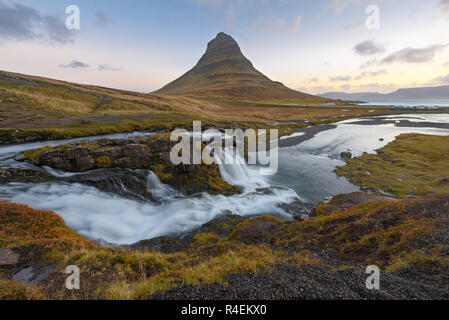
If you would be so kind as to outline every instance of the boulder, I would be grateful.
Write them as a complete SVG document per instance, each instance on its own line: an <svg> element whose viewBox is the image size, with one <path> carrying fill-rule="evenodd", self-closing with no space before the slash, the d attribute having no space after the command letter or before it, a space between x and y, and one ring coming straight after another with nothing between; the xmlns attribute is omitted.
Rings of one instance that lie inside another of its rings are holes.
<svg viewBox="0 0 449 320"><path fill-rule="evenodd" d="M16 265L21 262L20 261L20 255L17 253L12 249L8 248L0 248L0 266L12 266Z"/></svg>
<svg viewBox="0 0 449 320"><path fill-rule="evenodd" d="M342 159L351 159L353 156L351 152L349 151L344 151L343 153L342 151L340 155Z"/></svg>

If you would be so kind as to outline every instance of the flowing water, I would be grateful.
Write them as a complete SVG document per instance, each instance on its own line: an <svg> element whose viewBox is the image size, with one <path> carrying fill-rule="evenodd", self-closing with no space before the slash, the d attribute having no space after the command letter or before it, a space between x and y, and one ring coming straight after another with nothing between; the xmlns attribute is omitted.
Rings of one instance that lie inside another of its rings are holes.
<svg viewBox="0 0 449 320"><path fill-rule="evenodd" d="M243 161L235 165L219 165L220 173L223 179L242 188L243 193L229 197L204 194L186 197L166 185L162 184L153 172L147 170L147 188L160 203L143 202L128 199L81 184L72 184L61 182L33 183L13 183L6 185L0 185L0 193L3 199L26 204L38 209L52 210L61 215L69 226L82 235L90 239L101 240L115 244L132 244L141 240L172 234L181 234L196 228L226 212L230 212L248 217L264 214L273 214L286 219L292 218L280 205L289 204L297 200L308 201L322 201L325 196L360 190L357 186L351 184L345 178L337 177L334 171L337 166L346 164L339 157L340 153L349 149L356 157L366 151L370 153L392 141L401 133L414 132L439 135L449 135L449 115L407 115L348 120L337 124L335 129L323 131L303 143L279 150L279 172L274 176L269 177L259 176L259 167L246 165ZM0 157L4 158L16 152L37 147L43 144L29 144L25 145L0 147ZM76 174L43 168L55 176L64 177ZM54 145L70 142L75 140L68 140L48 143ZM10 159L0 164L19 165ZM302 135L297 133L285 139L289 139ZM421 124L419 128L409 124ZM110 138L124 137L115 135Z"/></svg>

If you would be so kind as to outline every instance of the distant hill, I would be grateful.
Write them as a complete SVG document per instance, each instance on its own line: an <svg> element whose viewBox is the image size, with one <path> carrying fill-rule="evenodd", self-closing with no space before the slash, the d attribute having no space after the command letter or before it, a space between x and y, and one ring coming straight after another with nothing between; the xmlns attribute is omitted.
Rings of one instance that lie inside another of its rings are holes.
<svg viewBox="0 0 449 320"><path fill-rule="evenodd" d="M230 36L224 33L219 33L208 45L207 50L195 67L176 80L168 84L154 94L185 96L199 98L216 98L234 100L261 101L286 100L295 100L307 102L326 103L328 100L312 95L299 92L286 87L282 83L273 81L254 68L253 64L243 55L239 46L235 40Z"/></svg>
<svg viewBox="0 0 449 320"><path fill-rule="evenodd" d="M400 89L394 92L387 94L383 94L375 92L350 93L338 92L330 92L323 94L319 95L319 96L331 99L356 100L387 100L410 99L449 99L449 86L440 86L436 87L428 87L410 88Z"/></svg>

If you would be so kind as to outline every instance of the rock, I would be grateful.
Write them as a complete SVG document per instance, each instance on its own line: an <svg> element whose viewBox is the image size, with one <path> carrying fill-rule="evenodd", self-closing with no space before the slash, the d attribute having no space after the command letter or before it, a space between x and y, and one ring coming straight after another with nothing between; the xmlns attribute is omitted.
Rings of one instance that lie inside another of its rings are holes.
<svg viewBox="0 0 449 320"><path fill-rule="evenodd" d="M18 264L20 261L20 255L17 253L12 250L14 249L6 248L0 248L0 266L12 266Z"/></svg>
<svg viewBox="0 0 449 320"><path fill-rule="evenodd" d="M4 184L12 182L40 182L52 180L52 176L43 172L31 169L22 168L0 167L0 184Z"/></svg>
<svg viewBox="0 0 449 320"><path fill-rule="evenodd" d="M340 155L342 159L351 159L353 156L351 152L349 151L344 151L343 153L342 151Z"/></svg>
<svg viewBox="0 0 449 320"><path fill-rule="evenodd" d="M230 239L238 241L247 244L254 245L268 242L268 238L273 234L276 229L282 225L281 221L271 216L261 216L240 224L234 229L230 237Z"/></svg>
<svg viewBox="0 0 449 320"><path fill-rule="evenodd" d="M68 172L78 172L82 173L100 169L111 169L152 170L160 179L164 183L186 195L207 192L211 194L233 195L242 192L239 188L231 185L221 178L217 165L173 165L170 159L170 152L176 143L164 137L158 138L149 138L117 139L106 139L73 143L61 146L47 148L33 154L29 160L36 166L46 166ZM93 184L92 177L81 177ZM26 152L23 158L21 155L18 159L23 160L26 156ZM110 180L104 187L111 186ZM101 183L96 179L95 184ZM121 174L121 178L125 177Z"/></svg>
<svg viewBox="0 0 449 320"><path fill-rule="evenodd" d="M28 267L15 274L13 277L13 281L19 281L26 282L30 281L33 276L33 267Z"/></svg>
<svg viewBox="0 0 449 320"><path fill-rule="evenodd" d="M34 284L38 283L46 278L51 272L55 270L54 266L40 265L38 266L33 266L27 267L25 268L13 275L12 280L14 281L18 281L23 282L27 284Z"/></svg>
<svg viewBox="0 0 449 320"><path fill-rule="evenodd" d="M197 229L180 236L166 237L162 237L141 241L130 246L132 249L142 249L144 248L153 251L165 253L171 253L183 251L190 245L197 234L209 233L213 233L220 237L228 237L236 225L247 219L240 216L227 212Z"/></svg>
<svg viewBox="0 0 449 320"><path fill-rule="evenodd" d="M228 237L234 228L236 226L240 223L246 219L238 215L235 215L230 212L227 212L222 215L207 223L195 230L184 235L180 238L182 242L186 243L190 243L193 239L195 235L203 233L207 233L214 232L217 236L222 237Z"/></svg>
<svg viewBox="0 0 449 320"><path fill-rule="evenodd" d="M168 237L159 237L153 239L141 241L131 246L132 249L144 249L149 250L154 252L158 252L168 254L184 251L188 247L177 239Z"/></svg>
<svg viewBox="0 0 449 320"><path fill-rule="evenodd" d="M291 214L294 219L298 221L301 221L306 220L310 218L313 206L313 204L307 203L305 203L299 200L295 200L293 203L287 204L281 204L278 206L287 212L287 213Z"/></svg>
<svg viewBox="0 0 449 320"><path fill-rule="evenodd" d="M159 202L159 199L154 197L148 190L149 186L148 175L148 171L138 170L108 169L101 169L91 172L61 178L60 180L72 183L83 183L97 188L102 191L117 194L123 197L135 200L144 201Z"/></svg>
<svg viewBox="0 0 449 320"><path fill-rule="evenodd" d="M14 158L16 162L17 161L22 162L26 160L26 158L24 154L23 153L19 153L21 154L17 154Z"/></svg>
<svg viewBox="0 0 449 320"><path fill-rule="evenodd" d="M357 205L369 203L374 201L381 200L396 201L397 199L391 197L378 195L370 194L363 192L352 192L354 193L343 194L337 195L326 200L322 203L317 206L313 211L314 214L318 216L328 215L337 210L346 210Z"/></svg>

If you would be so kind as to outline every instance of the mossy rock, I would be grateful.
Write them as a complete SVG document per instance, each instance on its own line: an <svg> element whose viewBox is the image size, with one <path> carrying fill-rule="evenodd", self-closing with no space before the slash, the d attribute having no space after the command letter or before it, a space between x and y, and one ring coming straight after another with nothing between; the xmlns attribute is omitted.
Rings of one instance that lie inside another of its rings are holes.
<svg viewBox="0 0 449 320"><path fill-rule="evenodd" d="M283 222L276 218L272 216L261 216L251 219L249 219L239 224L235 227L230 235L230 240L238 241L246 244L250 244L269 243L273 240L272 237L273 231L283 226Z"/></svg>

